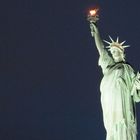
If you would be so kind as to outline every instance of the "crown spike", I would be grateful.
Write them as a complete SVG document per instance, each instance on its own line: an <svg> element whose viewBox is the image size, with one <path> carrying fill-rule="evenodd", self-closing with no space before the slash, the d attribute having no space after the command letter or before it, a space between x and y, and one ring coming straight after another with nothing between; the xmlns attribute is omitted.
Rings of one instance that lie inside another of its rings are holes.
<svg viewBox="0 0 140 140"><path fill-rule="evenodd" d="M114 41L111 37L110 35L109 37L112 42L113 44L114 42Z"/></svg>
<svg viewBox="0 0 140 140"><path fill-rule="evenodd" d="M127 48L131 46L130 45L127 45L123 46L123 48Z"/></svg>
<svg viewBox="0 0 140 140"><path fill-rule="evenodd" d="M105 47L109 49L110 47L111 46L107 46Z"/></svg>
<svg viewBox="0 0 140 140"><path fill-rule="evenodd" d="M105 42L110 45L111 45L111 43L105 40L102 40Z"/></svg>
<svg viewBox="0 0 140 140"><path fill-rule="evenodd" d="M119 43L119 38L118 36L116 42Z"/></svg>
<svg viewBox="0 0 140 140"><path fill-rule="evenodd" d="M120 45L122 45L127 41L122 41L124 42L120 43Z"/></svg>

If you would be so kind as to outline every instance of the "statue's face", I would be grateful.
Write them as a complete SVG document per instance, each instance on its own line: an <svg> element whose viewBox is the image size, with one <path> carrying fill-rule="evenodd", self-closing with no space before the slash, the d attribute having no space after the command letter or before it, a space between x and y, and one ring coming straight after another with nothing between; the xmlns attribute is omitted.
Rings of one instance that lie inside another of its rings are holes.
<svg viewBox="0 0 140 140"><path fill-rule="evenodd" d="M110 50L110 51L115 62L118 62L123 61L124 57L124 54L123 53L119 48L115 47L112 46Z"/></svg>

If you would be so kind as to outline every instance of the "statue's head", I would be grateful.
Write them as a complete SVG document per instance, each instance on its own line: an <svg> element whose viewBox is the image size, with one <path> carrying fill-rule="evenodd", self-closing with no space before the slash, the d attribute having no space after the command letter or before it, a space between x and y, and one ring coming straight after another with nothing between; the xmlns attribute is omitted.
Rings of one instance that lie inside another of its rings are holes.
<svg viewBox="0 0 140 140"><path fill-rule="evenodd" d="M129 45L127 45L123 46L123 44L126 42L124 41L121 43L119 43L119 39L118 36L116 41L114 41L109 35L109 37L111 41L112 42L109 42L105 40L104 41L110 45L105 48L108 48L115 62L118 62L125 61L125 57L124 48L129 47Z"/></svg>
<svg viewBox="0 0 140 140"><path fill-rule="evenodd" d="M125 56L124 51L120 50L118 47L114 46L112 46L110 50L109 50L115 62L118 62L125 61Z"/></svg>

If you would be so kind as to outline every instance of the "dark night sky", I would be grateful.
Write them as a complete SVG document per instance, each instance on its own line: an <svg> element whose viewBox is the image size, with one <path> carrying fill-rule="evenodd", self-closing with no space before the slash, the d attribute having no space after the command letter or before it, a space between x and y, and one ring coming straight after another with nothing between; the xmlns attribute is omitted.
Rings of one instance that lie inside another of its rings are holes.
<svg viewBox="0 0 140 140"><path fill-rule="evenodd" d="M132 47L126 50L127 59L134 67L136 71L140 69L140 38L139 40L140 32L140 1L124 0L101 0L97 1L91 0L39 0L14 0L9 1L5 0L0 2L0 86L0 140L100 140L105 139L105 132L102 119L102 112L100 102L100 97L99 86L102 75L100 67L98 67L98 54L93 40L90 34L89 25L86 19L86 15L89 8L95 5L99 5L100 9L100 20L98 24L101 32L102 38L108 40L108 34L115 38L119 36L121 41L126 40ZM138 124L139 132L140 133L140 105L137 105ZM140 134L139 136L138 140L140 140Z"/></svg>

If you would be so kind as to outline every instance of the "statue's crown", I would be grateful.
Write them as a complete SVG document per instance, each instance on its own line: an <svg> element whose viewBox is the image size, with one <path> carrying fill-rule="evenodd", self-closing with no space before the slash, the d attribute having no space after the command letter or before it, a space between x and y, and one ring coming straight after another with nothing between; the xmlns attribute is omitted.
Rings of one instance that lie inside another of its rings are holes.
<svg viewBox="0 0 140 140"><path fill-rule="evenodd" d="M105 40L103 41L105 42L110 45L105 47L110 49L109 50L113 47L117 47L118 48L122 51L124 52L124 49L128 47L130 47L130 45L122 45L127 41L124 41L120 43L119 42L119 38L118 36L116 41L114 41L109 35L109 39L110 37L111 42L109 42Z"/></svg>

